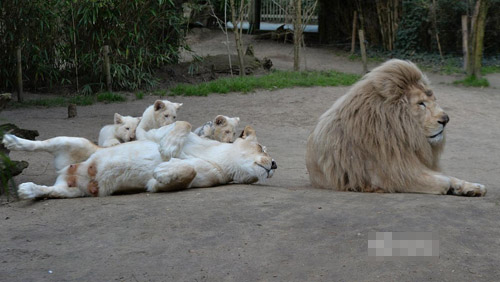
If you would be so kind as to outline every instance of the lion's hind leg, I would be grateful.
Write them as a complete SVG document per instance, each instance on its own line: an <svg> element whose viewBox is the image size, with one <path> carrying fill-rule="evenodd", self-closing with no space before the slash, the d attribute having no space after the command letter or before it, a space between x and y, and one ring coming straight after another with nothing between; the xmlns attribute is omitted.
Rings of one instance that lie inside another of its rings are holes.
<svg viewBox="0 0 500 282"><path fill-rule="evenodd" d="M6 148L10 150L17 151L44 152L48 152L54 156L54 165L57 171L68 165L84 161L99 148L99 147L94 144L85 138L75 137L66 137L64 136L51 138L43 141L34 141L25 139L9 134L5 134L2 141Z"/></svg>
<svg viewBox="0 0 500 282"><path fill-rule="evenodd" d="M192 181L193 181L197 174L195 168L187 162L173 157L170 161L159 164L155 169L153 173L153 178L148 183L147 191L152 192L164 192L180 190L189 188Z"/></svg>

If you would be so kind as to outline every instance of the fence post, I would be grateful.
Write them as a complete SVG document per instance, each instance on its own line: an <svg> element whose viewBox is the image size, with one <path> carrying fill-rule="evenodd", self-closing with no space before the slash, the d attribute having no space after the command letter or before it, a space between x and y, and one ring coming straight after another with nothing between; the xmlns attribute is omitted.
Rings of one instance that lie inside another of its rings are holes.
<svg viewBox="0 0 500 282"><path fill-rule="evenodd" d="M353 24L352 35L351 50L350 54L352 55L353 54L355 50L356 32L357 15L357 11L354 11Z"/></svg>
<svg viewBox="0 0 500 282"><path fill-rule="evenodd" d="M362 58L363 68L363 72L365 75L368 71L367 66L367 60L364 36L364 32L361 28L359 31L359 35L360 47Z"/></svg>
<svg viewBox="0 0 500 282"><path fill-rule="evenodd" d="M109 45L104 45L103 48L104 64L104 68L106 79L106 84L107 90L108 92L112 92L112 87L110 69L109 50Z"/></svg>
<svg viewBox="0 0 500 282"><path fill-rule="evenodd" d="M462 29L463 45L463 49L464 63L463 67L464 71L466 71L469 60L469 56L468 39L468 16L466 15L462 15Z"/></svg>

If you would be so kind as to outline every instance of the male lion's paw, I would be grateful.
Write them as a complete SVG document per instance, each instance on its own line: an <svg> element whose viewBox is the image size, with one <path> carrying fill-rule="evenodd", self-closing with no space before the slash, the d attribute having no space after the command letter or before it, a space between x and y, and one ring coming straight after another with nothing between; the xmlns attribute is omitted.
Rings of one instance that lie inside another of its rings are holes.
<svg viewBox="0 0 500 282"><path fill-rule="evenodd" d="M472 183L466 182L462 187L460 195L471 197L478 197L483 196L485 195L487 191L484 185L477 183Z"/></svg>
<svg viewBox="0 0 500 282"><path fill-rule="evenodd" d="M19 197L22 199L33 199L37 197L38 195L37 191L39 190L36 187L37 185L31 182L26 182L28 183L23 183L19 185L18 190L17 192Z"/></svg>
<svg viewBox="0 0 500 282"><path fill-rule="evenodd" d="M23 148L23 147L20 142L19 138L14 135L10 134L5 134L3 137L3 138L2 142L5 147L10 150L22 150Z"/></svg>

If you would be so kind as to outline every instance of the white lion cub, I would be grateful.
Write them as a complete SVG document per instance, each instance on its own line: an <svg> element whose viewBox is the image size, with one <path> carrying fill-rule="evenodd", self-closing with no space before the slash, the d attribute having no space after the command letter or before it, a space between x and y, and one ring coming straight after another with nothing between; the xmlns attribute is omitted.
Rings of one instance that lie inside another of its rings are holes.
<svg viewBox="0 0 500 282"><path fill-rule="evenodd" d="M140 122L137 128L136 136L138 140L144 139L144 133L152 129L160 128L160 127L174 123L176 120L177 114L177 110L184 104L180 103L174 103L167 100L156 100L154 104L148 107L144 112Z"/></svg>
<svg viewBox="0 0 500 282"><path fill-rule="evenodd" d="M136 139L136 129L141 119L142 118L138 118L129 116L123 116L115 112L114 117L114 124L104 126L100 131L98 141L98 145L102 147L108 147L120 144L121 143L132 141Z"/></svg>
<svg viewBox="0 0 500 282"><path fill-rule="evenodd" d="M202 126L196 129L194 133L202 137L215 140L226 143L231 143L235 140L236 134L236 129L239 123L240 119L239 117L230 118L230 117L219 115L212 121L208 121Z"/></svg>

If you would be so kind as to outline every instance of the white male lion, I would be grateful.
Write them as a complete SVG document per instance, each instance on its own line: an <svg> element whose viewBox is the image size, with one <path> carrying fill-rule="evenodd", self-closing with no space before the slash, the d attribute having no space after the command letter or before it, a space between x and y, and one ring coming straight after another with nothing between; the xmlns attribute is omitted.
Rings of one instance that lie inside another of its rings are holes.
<svg viewBox="0 0 500 282"><path fill-rule="evenodd" d="M114 124L104 126L100 131L98 141L98 145L102 147L108 147L113 146L118 144L135 140L136 136L136 129L141 119L139 116L139 118L128 116L123 116L115 112L114 117Z"/></svg>
<svg viewBox="0 0 500 282"><path fill-rule="evenodd" d="M231 118L223 115L219 115L212 121L208 121L202 126L194 130L194 133L202 137L219 141L220 142L230 143L234 141L236 137L236 129L239 123L240 119L239 117L235 117Z"/></svg>
<svg viewBox="0 0 500 282"><path fill-rule="evenodd" d="M486 192L484 185L468 182L439 173L439 157L445 142L444 129L450 118L439 106L426 78L420 70L411 62L393 59L374 69L358 82L327 111L321 116L307 143L306 162L312 184L318 187L349 191L372 192L405 192L475 196L483 196Z"/></svg>
<svg viewBox="0 0 500 282"><path fill-rule="evenodd" d="M171 124L176 121L177 115L177 110L184 104L180 103L174 103L167 100L156 100L154 104L148 107L144 112L136 131L136 135L139 140L144 138L144 133L152 129L156 129L161 127L167 125Z"/></svg>
<svg viewBox="0 0 500 282"><path fill-rule="evenodd" d="M202 138L191 132L191 124L181 121L173 124L146 132L144 140L129 142L106 148L89 147L90 141L84 142L84 138L57 137L43 141L31 141L8 134L4 135L3 144L11 150L42 151L53 153L56 157L56 167L64 164L54 185L50 186L38 185L31 182L19 184L18 195L24 199L41 197L60 198L91 196L107 196L119 191L143 189L150 192L172 191L194 187L209 187L233 182L249 184L272 177L277 165L257 140L256 132L248 125L241 136L232 145ZM90 154L87 160L80 163L72 163L75 151L80 151L82 156Z"/></svg>

